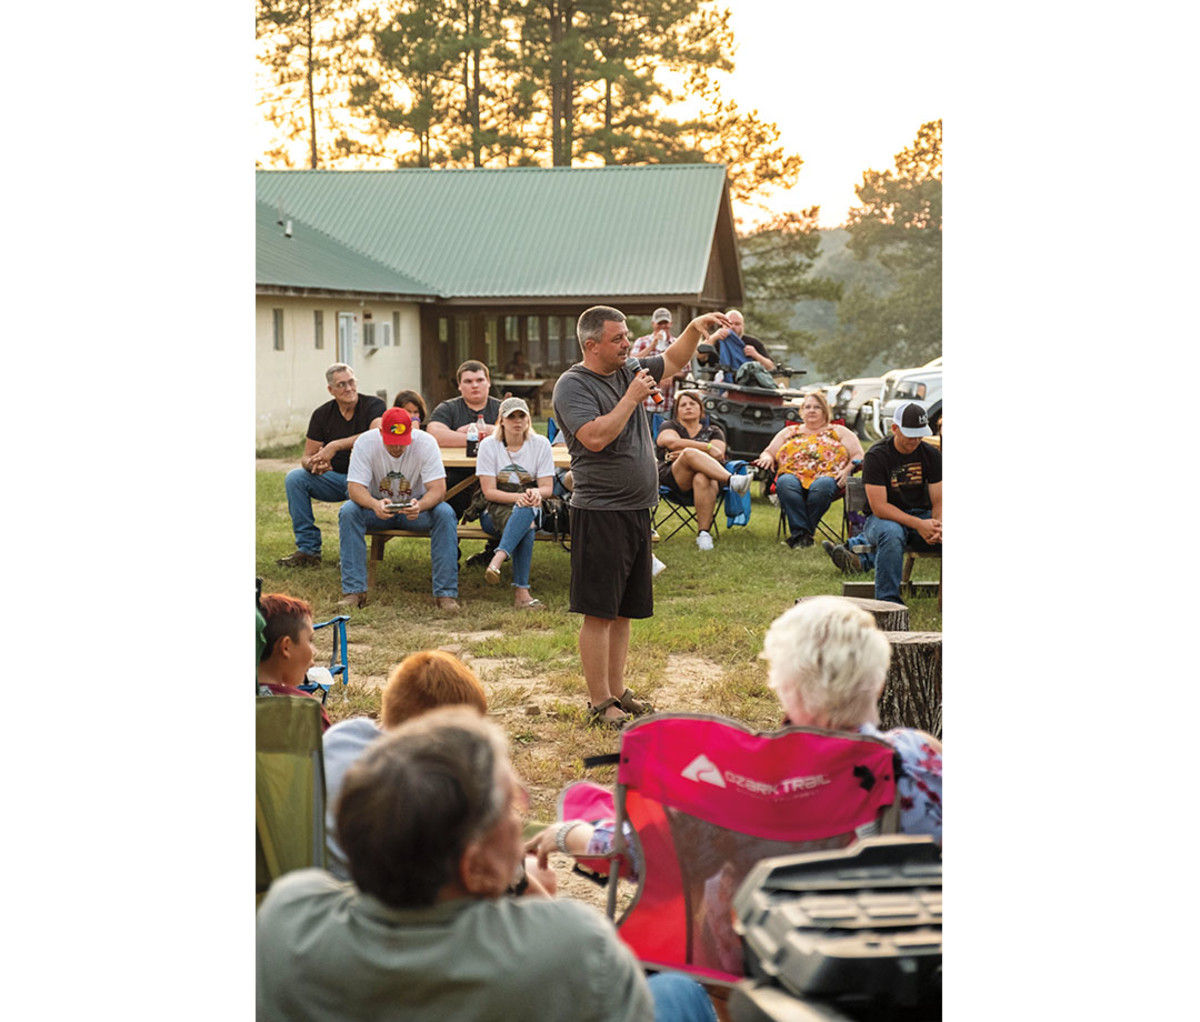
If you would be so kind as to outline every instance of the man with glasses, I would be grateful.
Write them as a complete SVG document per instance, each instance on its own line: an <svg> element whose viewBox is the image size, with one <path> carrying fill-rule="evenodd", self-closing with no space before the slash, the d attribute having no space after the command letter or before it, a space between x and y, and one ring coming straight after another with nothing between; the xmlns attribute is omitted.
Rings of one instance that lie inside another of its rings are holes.
<svg viewBox="0 0 1200 1022"><path fill-rule="evenodd" d="M297 550L276 562L285 567L315 566L321 563L322 534L315 524L311 501L339 502L348 499L347 480L351 449L358 435L379 427L386 407L382 399L371 396L359 397L354 369L343 363L335 363L326 370L327 389L333 398L312 412L306 435L306 444L300 467L289 472L284 482Z"/></svg>

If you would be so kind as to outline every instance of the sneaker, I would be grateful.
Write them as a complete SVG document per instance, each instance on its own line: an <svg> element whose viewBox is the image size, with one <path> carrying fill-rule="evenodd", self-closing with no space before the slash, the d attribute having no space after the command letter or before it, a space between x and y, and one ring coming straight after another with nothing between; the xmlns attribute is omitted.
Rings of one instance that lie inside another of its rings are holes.
<svg viewBox="0 0 1200 1022"><path fill-rule="evenodd" d="M704 530L699 532L696 541L698 548L703 551L712 550L714 545L712 537L708 531Z"/></svg>
<svg viewBox="0 0 1200 1022"><path fill-rule="evenodd" d="M337 606L347 607L360 608L366 605L367 599L367 595L365 592L346 593L338 603Z"/></svg>
<svg viewBox="0 0 1200 1022"><path fill-rule="evenodd" d="M300 567L319 566L322 562L322 558L320 554L314 555L297 550L288 556L278 559L276 563L281 566L288 567Z"/></svg>
<svg viewBox="0 0 1200 1022"><path fill-rule="evenodd" d="M748 474L733 474L729 481L729 488L734 492L740 494L744 494L748 492L751 484L751 476Z"/></svg>
<svg viewBox="0 0 1200 1022"><path fill-rule="evenodd" d="M656 577L664 571L666 567L665 563L660 560L655 556L652 555L653 566L652 567L652 577Z"/></svg>
<svg viewBox="0 0 1200 1022"><path fill-rule="evenodd" d="M813 537L811 533L801 531L789 536L786 541L788 546L793 549L810 547L814 545Z"/></svg>
<svg viewBox="0 0 1200 1022"><path fill-rule="evenodd" d="M860 557L841 544L834 545L830 540L824 540L821 545L835 565L845 574L855 574L862 573L863 569Z"/></svg>
<svg viewBox="0 0 1200 1022"><path fill-rule="evenodd" d="M658 532L655 528L651 528L650 537L652 543L656 543L660 541L660 537Z"/></svg>

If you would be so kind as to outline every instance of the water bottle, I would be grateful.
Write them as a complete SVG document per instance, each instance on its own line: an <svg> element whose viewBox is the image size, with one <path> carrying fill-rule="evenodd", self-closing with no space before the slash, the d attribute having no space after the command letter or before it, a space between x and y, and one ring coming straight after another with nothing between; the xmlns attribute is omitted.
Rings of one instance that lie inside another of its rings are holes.
<svg viewBox="0 0 1200 1022"><path fill-rule="evenodd" d="M469 457L476 457L479 440L479 432L476 421L469 424L466 436L467 440L466 445L466 455Z"/></svg>

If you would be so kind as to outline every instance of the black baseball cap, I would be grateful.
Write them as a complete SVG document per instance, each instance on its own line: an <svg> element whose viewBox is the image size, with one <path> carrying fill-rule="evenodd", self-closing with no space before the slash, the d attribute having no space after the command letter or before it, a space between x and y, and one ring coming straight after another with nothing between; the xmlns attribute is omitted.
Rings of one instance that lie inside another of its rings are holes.
<svg viewBox="0 0 1200 1022"><path fill-rule="evenodd" d="M926 410L922 405L916 402L906 401L899 404L895 409L892 421L897 425L904 436L911 438L918 438L934 435L928 423Z"/></svg>

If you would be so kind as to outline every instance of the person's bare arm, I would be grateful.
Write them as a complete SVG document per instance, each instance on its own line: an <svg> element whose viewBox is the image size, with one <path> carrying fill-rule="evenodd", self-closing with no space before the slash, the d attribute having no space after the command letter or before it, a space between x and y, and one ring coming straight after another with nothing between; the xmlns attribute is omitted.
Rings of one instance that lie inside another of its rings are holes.
<svg viewBox="0 0 1200 1022"><path fill-rule="evenodd" d="M673 429L664 426L660 428L656 442L657 446L663 447L669 451L683 446L680 435Z"/></svg>
<svg viewBox="0 0 1200 1022"><path fill-rule="evenodd" d="M466 437L466 427L461 431L456 431L440 421L431 421L425 426L426 430L436 441L440 447L457 448L465 448L467 442Z"/></svg>
<svg viewBox="0 0 1200 1022"><path fill-rule="evenodd" d="M619 435L634 412L640 410L644 401L653 391L655 383L647 370L641 370L632 380L626 392L611 411L588 422L575 431L576 438L590 451L601 451Z"/></svg>
<svg viewBox="0 0 1200 1022"><path fill-rule="evenodd" d="M689 365L699 343L708 340L710 332L719 327L731 327L731 322L724 314L715 312L698 316L690 322L678 339L669 346L663 354L664 363L663 378L670 377L680 372Z"/></svg>
<svg viewBox="0 0 1200 1022"><path fill-rule="evenodd" d="M372 497L367 487L360 483L354 482L348 482L347 487L349 498L360 506L372 511L381 519L386 520L392 518L395 512L388 510L386 506L388 502L381 498Z"/></svg>
<svg viewBox="0 0 1200 1022"><path fill-rule="evenodd" d="M319 463L316 456L324 447L322 442L306 437L305 449L301 458L301 467L312 474L321 474L329 469L327 461L324 465Z"/></svg>
<svg viewBox="0 0 1200 1022"><path fill-rule="evenodd" d="M763 367L769 371L775 369L775 363L768 357L759 352L753 345L746 344L744 348L744 354L748 357L760 363Z"/></svg>
<svg viewBox="0 0 1200 1022"><path fill-rule="evenodd" d="M444 477L427 482L424 494L408 509L403 512L409 519L415 519L421 512L429 510L443 500L446 492L446 482Z"/></svg>
<svg viewBox="0 0 1200 1022"><path fill-rule="evenodd" d="M759 467L769 470L774 470L776 456L791 426L785 426L777 432L767 446L753 463Z"/></svg>
<svg viewBox="0 0 1200 1022"><path fill-rule="evenodd" d="M843 426L834 426L841 442L847 453L847 461L840 467L835 476L840 488L845 488L846 481L853 472L854 466L852 462L857 458L860 462L864 455L862 447L856 435Z"/></svg>
<svg viewBox="0 0 1200 1022"><path fill-rule="evenodd" d="M928 543L935 543L940 540L932 537L940 533L940 522L934 519L924 519L905 513L888 501L886 486L868 484L864 487L872 515L880 519L894 521L917 532ZM940 506L940 494L937 502Z"/></svg>

